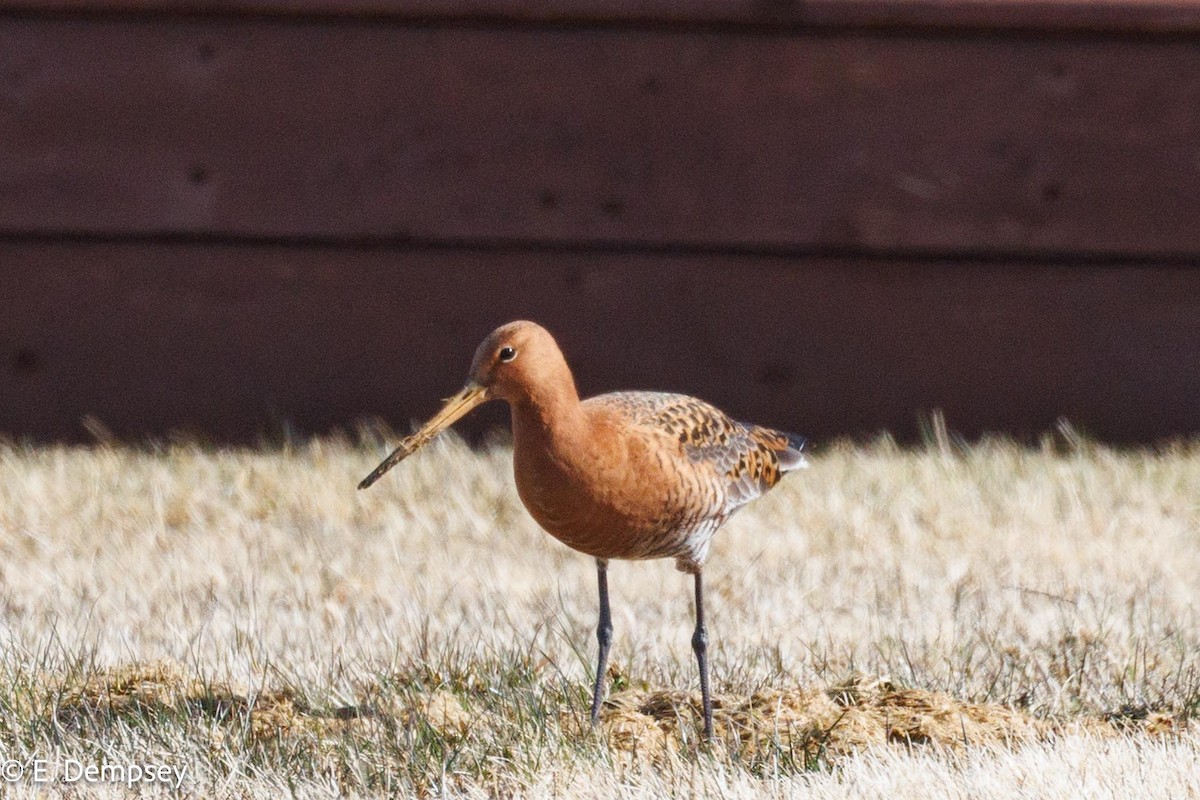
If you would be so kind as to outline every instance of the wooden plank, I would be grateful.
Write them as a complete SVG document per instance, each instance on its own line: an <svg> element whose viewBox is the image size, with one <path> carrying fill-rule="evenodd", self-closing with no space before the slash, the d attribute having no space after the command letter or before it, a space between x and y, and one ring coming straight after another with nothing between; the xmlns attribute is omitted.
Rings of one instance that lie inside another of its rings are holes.
<svg viewBox="0 0 1200 800"><path fill-rule="evenodd" d="M637 4L615 0L472 0L450 3L440 0L189 0L171 3L164 0L0 0L0 11L140 13L166 15L197 14L364 17L395 20L488 21L543 24L655 24L676 25L713 24L773 29L836 27L893 28L968 28L1090 32L1189 33L1200 31L1200 7L1189 0L807 0L803 2L763 2L759 0L640 0Z"/></svg>
<svg viewBox="0 0 1200 800"><path fill-rule="evenodd" d="M84 436L80 418L93 414L124 437L190 428L224 440L246 440L289 423L298 431L319 431L378 414L401 426L431 413L462 381L477 342L495 325L513 318L539 319L558 334L585 394L619 388L667 388L704 396L740 416L819 437L888 429L912 438L919 412L944 408L951 427L969 433L996 430L1024 433L1046 430L1062 415L1109 441L1140 441L1200 431L1200 270L1153 267L1078 269L1050 266L801 259L426 250L421 249L0 244L0 278L0 431L40 439ZM498 407L477 418L474 429L506 421Z"/></svg>
<svg viewBox="0 0 1200 800"><path fill-rule="evenodd" d="M1106 40L954 35L737 35L703 31L520 29L327 23L310 20L0 18L0 235L161 235L443 242L591 243L604 246L939 253L1080 253L1170 257L1200 253L1200 113L1200 49L1188 40Z"/></svg>

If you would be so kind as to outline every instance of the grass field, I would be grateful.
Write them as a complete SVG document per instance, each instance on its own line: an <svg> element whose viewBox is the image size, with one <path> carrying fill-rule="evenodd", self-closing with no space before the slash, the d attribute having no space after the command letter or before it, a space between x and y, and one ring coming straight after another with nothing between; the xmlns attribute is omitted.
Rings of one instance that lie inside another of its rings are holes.
<svg viewBox="0 0 1200 800"><path fill-rule="evenodd" d="M474 453L456 440L440 440L363 493L353 488L385 451L383 444L327 440L258 451L193 447L0 448L0 776L10 796L79 796L85 781L39 783L33 769L63 778L79 767L169 766L194 796L389 796L763 797L1200 797L1200 736L1190 724L1200 692L1200 445L1120 452L1059 435L1040 449L999 442L903 450L886 443L830 446L718 534L706 573L719 744L699 748L690 582L668 562L614 563L610 571L615 629L610 700L599 732L585 724L596 611L594 565L540 533L517 501L504 445ZM87 795L125 794L113 771ZM140 788L170 793L161 781Z"/></svg>

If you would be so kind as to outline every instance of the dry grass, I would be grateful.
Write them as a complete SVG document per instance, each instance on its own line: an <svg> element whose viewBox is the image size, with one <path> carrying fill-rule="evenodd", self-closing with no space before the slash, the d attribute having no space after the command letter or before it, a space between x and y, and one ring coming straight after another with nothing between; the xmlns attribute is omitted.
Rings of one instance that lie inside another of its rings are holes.
<svg viewBox="0 0 1200 800"><path fill-rule="evenodd" d="M595 616L594 566L540 533L518 505L503 446L474 454L455 440L439 441L364 494L353 488L384 448L323 439L286 449L220 451L181 445L157 449L0 447L0 757L171 764L187 769L187 788L203 796L419 795L645 797L667 795L948 796L1200 795L1200 737L1188 724L1200 701L1200 446L1121 452L1077 442L1066 451L987 442L967 449L834 446L720 533L707 570L719 747L698 749L689 580L664 562L612 566L615 628L611 696L599 734L584 723ZM5 787L18 796L47 790L26 780ZM77 784L49 788L71 796Z"/></svg>

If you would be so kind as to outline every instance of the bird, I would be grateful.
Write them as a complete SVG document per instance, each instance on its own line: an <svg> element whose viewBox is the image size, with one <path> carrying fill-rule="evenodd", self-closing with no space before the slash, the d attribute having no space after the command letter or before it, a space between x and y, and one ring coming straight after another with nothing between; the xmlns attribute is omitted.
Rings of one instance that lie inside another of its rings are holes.
<svg viewBox="0 0 1200 800"><path fill-rule="evenodd" d="M699 670L705 742L713 739L712 701L709 682L702 572L714 534L735 511L775 486L785 473L806 467L805 437L737 421L707 402L682 394L642 391L617 391L581 400L570 367L552 335L537 323L521 320L498 327L478 346L462 390L446 400L440 410L385 458L357 487L362 490L480 404L496 399L508 402L511 414L514 481L521 502L540 527L563 544L595 559L599 594L598 653L591 709L591 725L599 724L612 631L607 574L609 561L673 558L677 569L694 577L695 626L691 642Z"/></svg>

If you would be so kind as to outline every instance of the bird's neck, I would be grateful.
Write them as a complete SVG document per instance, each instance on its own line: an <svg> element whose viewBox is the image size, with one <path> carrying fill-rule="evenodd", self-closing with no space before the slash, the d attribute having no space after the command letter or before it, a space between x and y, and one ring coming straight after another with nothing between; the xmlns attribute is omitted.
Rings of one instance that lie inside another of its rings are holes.
<svg viewBox="0 0 1200 800"><path fill-rule="evenodd" d="M587 418L572 378L569 373L553 383L541 387L542 391L534 392L510 402L514 437L514 447L526 451L526 455L532 455L534 450L555 460L580 454L580 446L586 439Z"/></svg>

